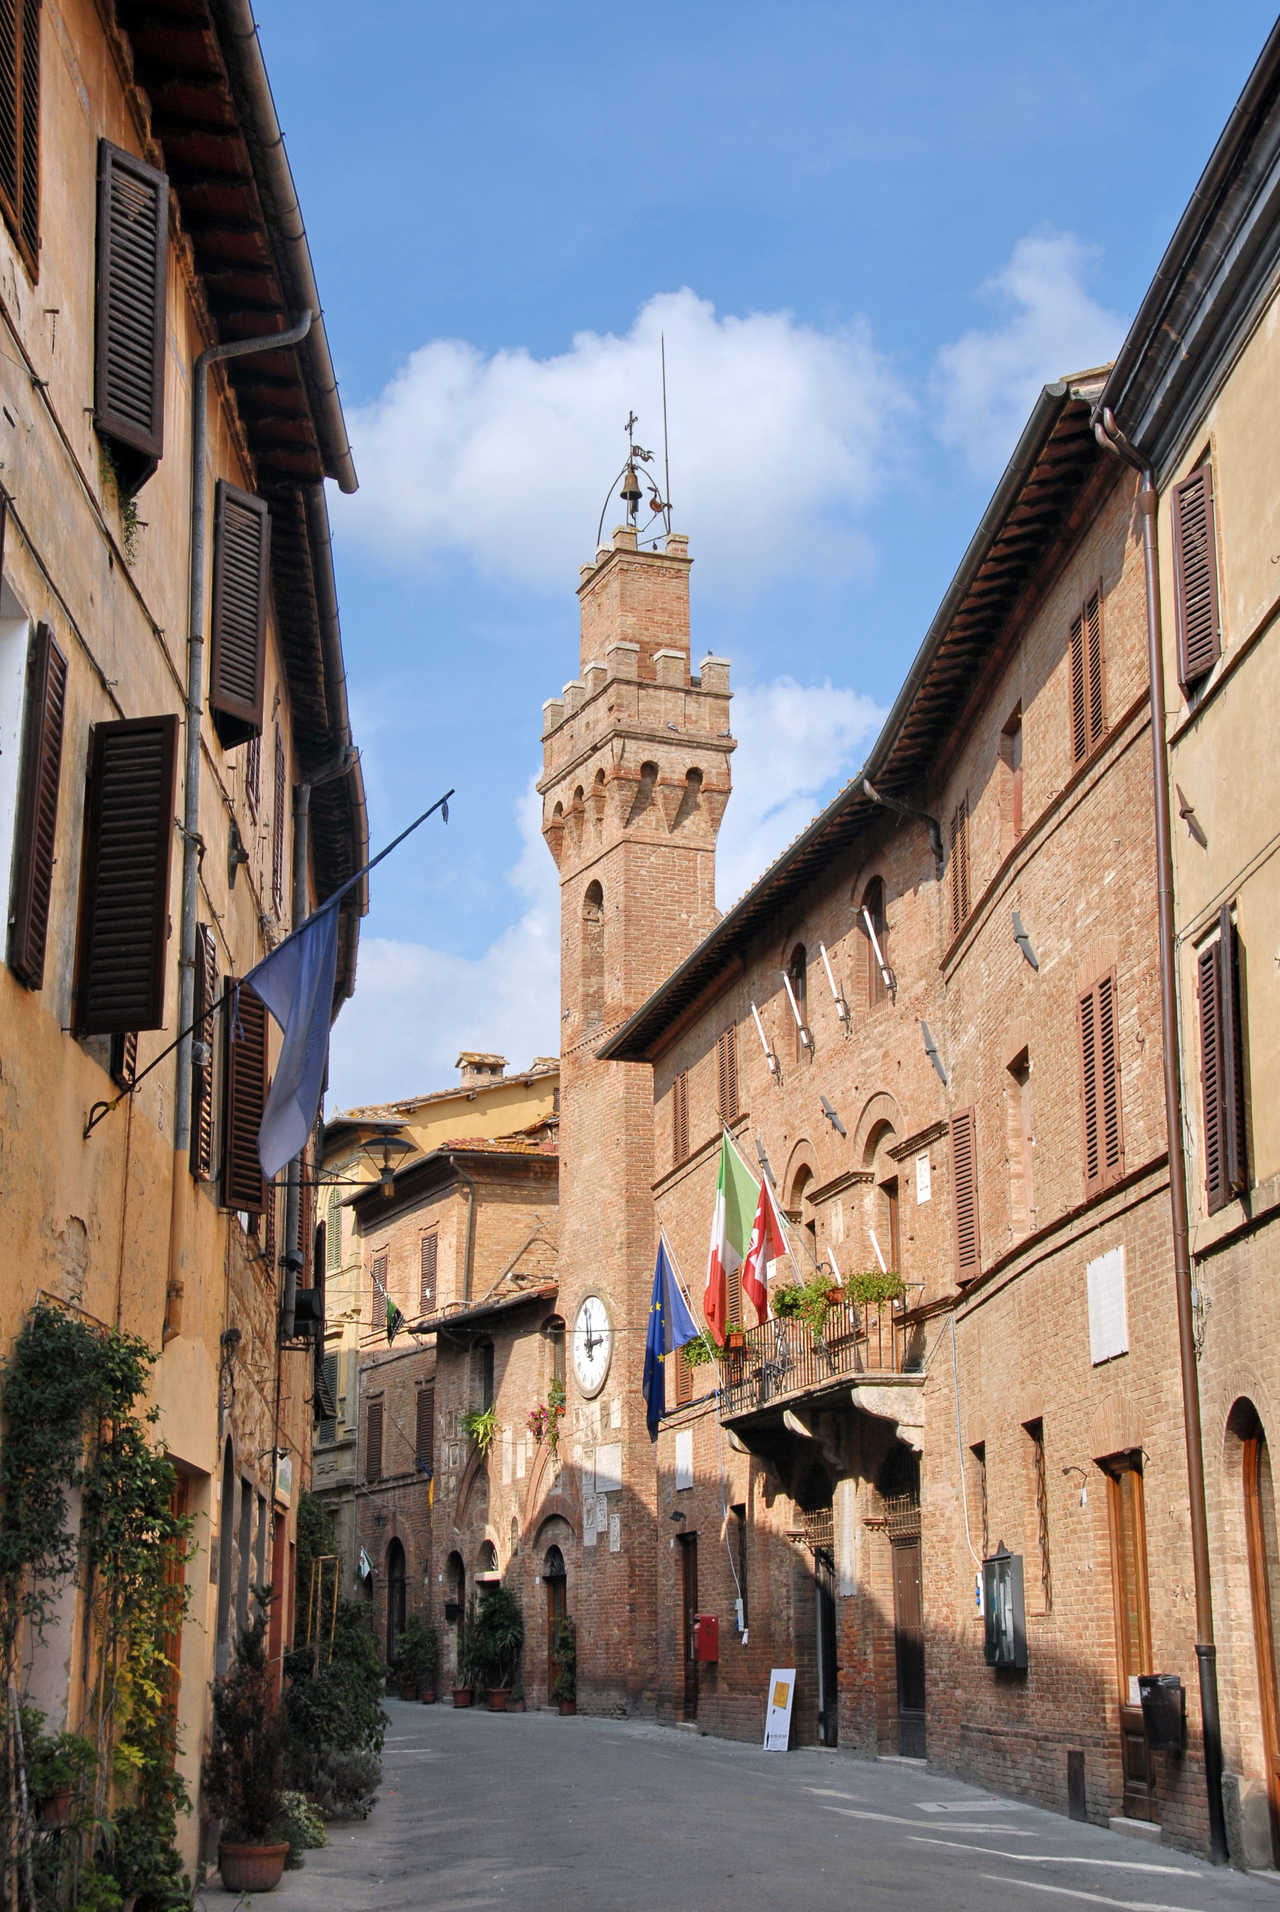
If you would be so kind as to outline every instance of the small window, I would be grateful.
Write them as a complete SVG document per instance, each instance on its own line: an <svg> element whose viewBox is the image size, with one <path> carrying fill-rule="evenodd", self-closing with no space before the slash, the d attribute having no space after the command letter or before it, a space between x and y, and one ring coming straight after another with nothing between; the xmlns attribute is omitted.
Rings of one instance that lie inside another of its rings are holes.
<svg viewBox="0 0 1280 1912"><path fill-rule="evenodd" d="M381 1480L383 1472L383 1402L380 1398L369 1402L366 1419L366 1454L365 1477L367 1483L372 1484Z"/></svg>
<svg viewBox="0 0 1280 1912"><path fill-rule="evenodd" d="M732 1023L721 1034L717 1041L717 1090L718 1112L722 1124L731 1124L739 1114L736 1045L736 1024Z"/></svg>
<svg viewBox="0 0 1280 1912"><path fill-rule="evenodd" d="M477 1350L479 1377L480 1408L485 1411L494 1405L495 1393L495 1347L492 1341L482 1342Z"/></svg>
<svg viewBox="0 0 1280 1912"><path fill-rule="evenodd" d="M267 1010L251 986L239 986L238 1003L223 1016L225 1036L223 1171L222 1207L259 1215L265 1206L265 1183L259 1155L258 1141L267 1088ZM236 979L227 978L227 990L236 990Z"/></svg>
<svg viewBox="0 0 1280 1912"><path fill-rule="evenodd" d="M373 1256L371 1264L370 1325L374 1328L385 1327L388 1297L387 1291L389 1258L388 1251L384 1249Z"/></svg>
<svg viewBox="0 0 1280 1912"><path fill-rule="evenodd" d="M952 816L950 830L950 899L951 931L953 939L959 934L970 913L970 874L969 869L968 804L966 795L956 807Z"/></svg>
<svg viewBox="0 0 1280 1912"><path fill-rule="evenodd" d="M673 1166L680 1165L689 1155L688 1104L688 1071L680 1071L674 1079L672 1093L672 1126Z"/></svg>
<svg viewBox="0 0 1280 1912"><path fill-rule="evenodd" d="M256 737L262 732L271 517L264 500L220 480L216 492L210 636L210 709L215 729L226 750ZM255 776L253 795L255 812L257 791Z"/></svg>
<svg viewBox="0 0 1280 1912"><path fill-rule="evenodd" d="M0 11L0 206L33 281L39 274L40 0L10 0Z"/></svg>
<svg viewBox="0 0 1280 1912"><path fill-rule="evenodd" d="M804 1039L807 1029L807 953L804 944L796 944L787 966L787 973L795 1008L795 1055L797 1060L803 1060L807 1052L807 1045Z"/></svg>
<svg viewBox="0 0 1280 1912"><path fill-rule="evenodd" d="M972 1280L981 1272L977 1185L975 1112L972 1106L953 1115L950 1125L953 1215L955 1234L957 1280L962 1283Z"/></svg>
<svg viewBox="0 0 1280 1912"><path fill-rule="evenodd" d="M419 1306L422 1313L427 1314L435 1309L437 1296L438 1234L434 1230L420 1237L420 1285Z"/></svg>
<svg viewBox="0 0 1280 1912"><path fill-rule="evenodd" d="M164 174L104 140L99 145L94 425L109 444L111 462L121 494L130 498L155 471L163 451L168 227L168 183Z"/></svg>
<svg viewBox="0 0 1280 1912"><path fill-rule="evenodd" d="M435 1393L434 1382L428 1381L419 1388L416 1398L416 1460L420 1472L429 1474L434 1469Z"/></svg>
<svg viewBox="0 0 1280 1912"><path fill-rule="evenodd" d="M990 1530L986 1449L985 1442L974 1443L971 1449L977 1497L978 1536L981 1556L985 1559L990 1554Z"/></svg>
<svg viewBox="0 0 1280 1912"><path fill-rule="evenodd" d="M1069 642L1071 748L1073 765L1082 764L1101 741L1105 731L1101 637L1100 591L1093 591L1072 625Z"/></svg>
<svg viewBox="0 0 1280 1912"><path fill-rule="evenodd" d="M1086 1195L1104 1189L1120 1178L1124 1170L1115 974L1111 972L1078 1000L1078 1023L1081 1063Z"/></svg>
<svg viewBox="0 0 1280 1912"><path fill-rule="evenodd" d="M1220 913L1217 935L1199 950L1197 958L1205 1169L1206 1207L1212 1214L1248 1188L1246 1107L1238 934L1229 904Z"/></svg>
<svg viewBox="0 0 1280 1912"><path fill-rule="evenodd" d="M1006 723L1000 739L1000 757L1003 768L1002 813L1003 834L1010 848L1019 841L1023 833L1023 734L1022 711L1019 703Z"/></svg>
<svg viewBox="0 0 1280 1912"><path fill-rule="evenodd" d="M1172 490L1172 519L1175 611L1177 635L1179 680L1185 694L1211 671L1221 652L1220 609L1218 587L1214 497L1212 469L1207 460Z"/></svg>
<svg viewBox="0 0 1280 1912"><path fill-rule="evenodd" d="M864 892L859 913L859 924L865 940L866 960L866 1002L871 1009L888 998L890 991L890 978L885 888L882 878L876 877L869 882Z"/></svg>

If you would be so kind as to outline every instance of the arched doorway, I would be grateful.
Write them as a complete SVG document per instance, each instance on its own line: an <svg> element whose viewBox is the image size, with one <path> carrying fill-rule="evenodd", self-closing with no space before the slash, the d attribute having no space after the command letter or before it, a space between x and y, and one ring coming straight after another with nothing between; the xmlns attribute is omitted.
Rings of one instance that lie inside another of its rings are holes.
<svg viewBox="0 0 1280 1912"><path fill-rule="evenodd" d="M1268 1444L1262 1423L1250 1401L1239 1401L1232 1412L1231 1427L1241 1442L1242 1479L1250 1597L1262 1732L1262 1750L1270 1813L1273 1864L1280 1861L1280 1694L1277 1690L1277 1667L1280 1655L1275 1629L1280 1607L1280 1548L1277 1537L1275 1490Z"/></svg>
<svg viewBox="0 0 1280 1912"><path fill-rule="evenodd" d="M551 1545L546 1551L543 1574L546 1593L547 1689L550 1698L556 1675L555 1660L555 1646L558 1623L567 1615L567 1576L564 1556L559 1546Z"/></svg>
<svg viewBox="0 0 1280 1912"><path fill-rule="evenodd" d="M926 1748L925 1683L921 1534L920 1457L903 1444L896 1442L878 1476L877 1486L882 1499L884 1525L890 1542L893 1576L894 1639L899 1756L925 1758Z"/></svg>
<svg viewBox="0 0 1280 1912"><path fill-rule="evenodd" d="M406 1612L406 1563L403 1545L398 1538L392 1538L387 1547L386 1560L387 1601L386 1616L386 1660L390 1665L396 1657L397 1641L405 1626Z"/></svg>

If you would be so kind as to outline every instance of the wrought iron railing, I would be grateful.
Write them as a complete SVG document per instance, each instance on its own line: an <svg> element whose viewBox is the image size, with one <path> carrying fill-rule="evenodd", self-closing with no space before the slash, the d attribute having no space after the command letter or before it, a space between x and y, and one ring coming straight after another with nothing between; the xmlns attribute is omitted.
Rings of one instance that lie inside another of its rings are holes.
<svg viewBox="0 0 1280 1912"><path fill-rule="evenodd" d="M730 1347L721 1362L722 1416L729 1417L758 1409L777 1399L819 1389L844 1376L906 1373L918 1370L922 1362L920 1325L905 1319L890 1303L857 1304L851 1300L832 1304L820 1335L800 1318L775 1319L744 1332L741 1347Z"/></svg>

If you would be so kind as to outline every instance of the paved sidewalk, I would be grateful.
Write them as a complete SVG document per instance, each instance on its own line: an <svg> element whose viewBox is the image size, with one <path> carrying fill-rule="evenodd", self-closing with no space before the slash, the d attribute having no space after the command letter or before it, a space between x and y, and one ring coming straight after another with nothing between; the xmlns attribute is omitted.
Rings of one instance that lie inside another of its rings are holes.
<svg viewBox="0 0 1280 1912"><path fill-rule="evenodd" d="M390 1701L382 1794L368 1822L330 1827L328 1843L272 1895L272 1912L475 1912L498 1906L538 1912L757 1912L881 1912L888 1908L921 1908L924 1912L1052 1912L1092 1906L1133 1912L1280 1912L1280 1882L1210 1867L1178 1852L1011 1802L897 1761L868 1762L814 1750L780 1754L645 1723L532 1714L508 1716ZM236 1904L215 1882L202 1897L208 1912Z"/></svg>

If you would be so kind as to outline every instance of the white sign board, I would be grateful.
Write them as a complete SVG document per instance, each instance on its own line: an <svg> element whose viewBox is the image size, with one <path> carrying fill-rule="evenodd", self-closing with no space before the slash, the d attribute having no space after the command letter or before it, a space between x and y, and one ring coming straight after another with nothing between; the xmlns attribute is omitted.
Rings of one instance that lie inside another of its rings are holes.
<svg viewBox="0 0 1280 1912"><path fill-rule="evenodd" d="M276 1471L275 1494L277 1499L287 1505L291 1504L293 1489L293 1457L291 1452L276 1455Z"/></svg>
<svg viewBox="0 0 1280 1912"><path fill-rule="evenodd" d="M678 1431L675 1436L675 1491L693 1488L693 1434L691 1428Z"/></svg>
<svg viewBox="0 0 1280 1912"><path fill-rule="evenodd" d="M622 1491L622 1443L603 1443L595 1448L595 1490L598 1495Z"/></svg>
<svg viewBox="0 0 1280 1912"><path fill-rule="evenodd" d="M1124 1248L1120 1245L1086 1265L1091 1363L1097 1365L1127 1352L1129 1348L1125 1286Z"/></svg>
<svg viewBox="0 0 1280 1912"><path fill-rule="evenodd" d="M621 1552L621 1520L619 1514L614 1514L609 1517L609 1546L611 1554Z"/></svg>
<svg viewBox="0 0 1280 1912"><path fill-rule="evenodd" d="M931 1158L927 1151L917 1155L915 1160L916 1200L918 1205L929 1203L931 1199Z"/></svg>
<svg viewBox="0 0 1280 1912"><path fill-rule="evenodd" d="M764 1750L788 1750L796 1673L794 1669L773 1669L770 1674L764 1740Z"/></svg>

